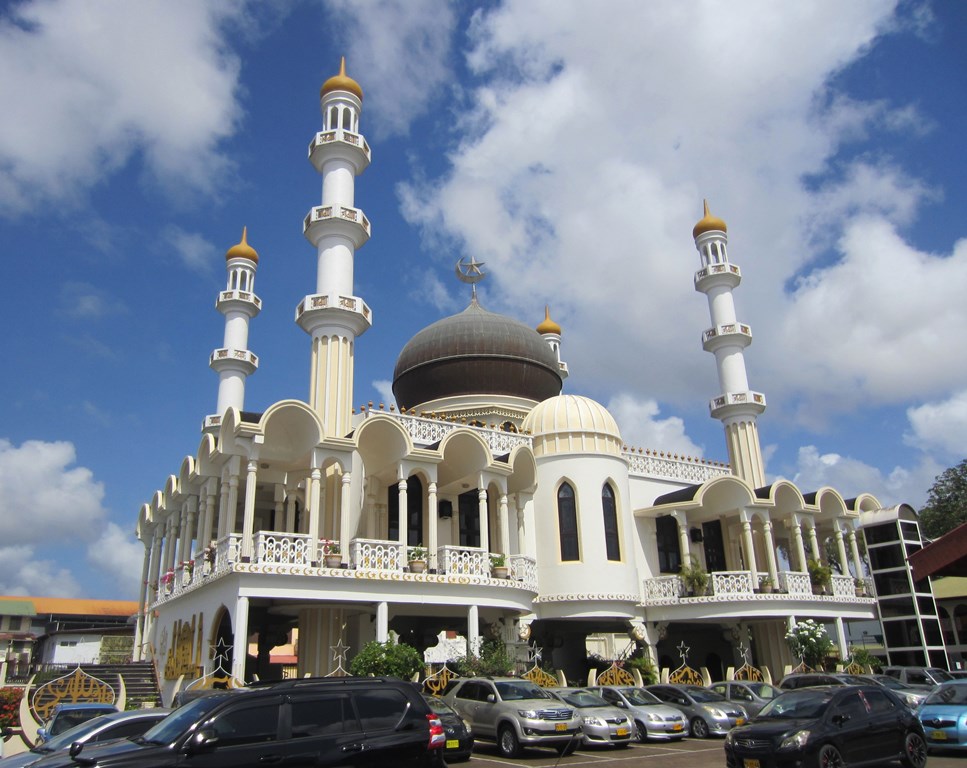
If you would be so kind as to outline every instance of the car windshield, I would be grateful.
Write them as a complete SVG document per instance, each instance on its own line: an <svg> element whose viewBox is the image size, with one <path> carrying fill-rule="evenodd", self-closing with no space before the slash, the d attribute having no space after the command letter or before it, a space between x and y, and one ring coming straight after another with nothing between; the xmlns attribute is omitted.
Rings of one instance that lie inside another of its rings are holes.
<svg viewBox="0 0 967 768"><path fill-rule="evenodd" d="M931 692L924 702L925 705L936 704L967 704L967 684L959 683L955 684L945 684Z"/></svg>
<svg viewBox="0 0 967 768"><path fill-rule="evenodd" d="M530 699L552 699L551 695L535 684L524 681L515 681L513 682L498 682L495 684L498 692L502 700L507 701Z"/></svg>
<svg viewBox="0 0 967 768"><path fill-rule="evenodd" d="M955 680L955 678L945 670L939 668L930 668L927 670L931 676L936 680L943 682Z"/></svg>
<svg viewBox="0 0 967 768"><path fill-rule="evenodd" d="M437 696L428 696L426 699L432 711L437 714L455 714L455 711L445 702Z"/></svg>
<svg viewBox="0 0 967 768"><path fill-rule="evenodd" d="M79 724L67 730L46 742L37 746L33 751L42 752L52 752L67 748L75 741L81 740L85 736L108 722L109 718L105 715L101 715L92 719Z"/></svg>
<svg viewBox="0 0 967 768"><path fill-rule="evenodd" d="M596 707L611 706L601 696L586 690L560 692L560 697L567 703L573 706L581 708L586 707Z"/></svg>
<svg viewBox="0 0 967 768"><path fill-rule="evenodd" d="M885 676L876 678L876 681L881 685L892 690L905 690L910 689L913 687L891 677Z"/></svg>
<svg viewBox="0 0 967 768"><path fill-rule="evenodd" d="M631 705L638 706L662 703L659 699L650 692L641 688L625 688L620 690Z"/></svg>
<svg viewBox="0 0 967 768"><path fill-rule="evenodd" d="M805 718L819 718L824 713L832 697L832 692L821 690L800 689L796 691L786 692L770 701L761 711L758 718L796 719Z"/></svg>
<svg viewBox="0 0 967 768"><path fill-rule="evenodd" d="M167 745L177 740L186 730L197 722L224 700L225 694L199 698L179 708L166 718L150 729L139 739L139 743L147 743Z"/></svg>
<svg viewBox="0 0 967 768"><path fill-rule="evenodd" d="M780 694L780 691L768 683L747 683L745 684L757 697L764 699L771 699Z"/></svg>
<svg viewBox="0 0 967 768"><path fill-rule="evenodd" d="M701 703L726 701L725 697L715 691L697 686L689 686L681 689L690 697L697 702Z"/></svg>

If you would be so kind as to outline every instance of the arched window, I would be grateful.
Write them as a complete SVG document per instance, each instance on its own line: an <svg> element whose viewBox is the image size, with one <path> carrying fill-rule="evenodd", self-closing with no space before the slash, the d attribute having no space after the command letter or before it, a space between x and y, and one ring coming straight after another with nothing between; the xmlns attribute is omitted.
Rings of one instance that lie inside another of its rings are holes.
<svg viewBox="0 0 967 768"><path fill-rule="evenodd" d="M573 489L569 483L563 483L558 491L558 509L561 561L575 561L579 559L579 546L575 498Z"/></svg>
<svg viewBox="0 0 967 768"><path fill-rule="evenodd" d="M336 130L338 127L338 109L334 106L329 109L329 124L327 127L328 130Z"/></svg>
<svg viewBox="0 0 967 768"><path fill-rule="evenodd" d="M621 560L615 495L610 484L605 483L602 490L602 503L604 528L607 559L615 561Z"/></svg>

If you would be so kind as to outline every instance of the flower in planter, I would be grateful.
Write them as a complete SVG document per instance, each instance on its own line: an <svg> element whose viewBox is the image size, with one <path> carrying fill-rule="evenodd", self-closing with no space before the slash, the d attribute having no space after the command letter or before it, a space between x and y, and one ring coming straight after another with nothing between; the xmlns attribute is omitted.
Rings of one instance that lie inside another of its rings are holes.
<svg viewBox="0 0 967 768"><path fill-rule="evenodd" d="M336 555L340 554L340 547L338 541L327 539L323 539L321 540L323 555Z"/></svg>
<svg viewBox="0 0 967 768"><path fill-rule="evenodd" d="M506 556L502 553L494 553L490 555L490 564L492 568L499 568L506 567Z"/></svg>
<svg viewBox="0 0 967 768"><path fill-rule="evenodd" d="M427 550L420 544L409 548L408 553L408 561L425 561L427 557Z"/></svg>

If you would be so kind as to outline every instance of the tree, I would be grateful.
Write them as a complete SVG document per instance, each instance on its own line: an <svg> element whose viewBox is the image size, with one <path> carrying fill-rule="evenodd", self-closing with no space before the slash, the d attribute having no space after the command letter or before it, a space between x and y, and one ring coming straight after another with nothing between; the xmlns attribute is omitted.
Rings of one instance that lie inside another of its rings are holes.
<svg viewBox="0 0 967 768"><path fill-rule="evenodd" d="M806 665L815 669L822 669L825 658L834 647L824 627L813 620L807 619L798 623L784 636L795 658L799 656Z"/></svg>
<svg viewBox="0 0 967 768"><path fill-rule="evenodd" d="M947 469L938 476L930 490L926 504L920 511L920 525L922 533L929 538L937 538L963 523L967 522L967 458L955 466Z"/></svg>

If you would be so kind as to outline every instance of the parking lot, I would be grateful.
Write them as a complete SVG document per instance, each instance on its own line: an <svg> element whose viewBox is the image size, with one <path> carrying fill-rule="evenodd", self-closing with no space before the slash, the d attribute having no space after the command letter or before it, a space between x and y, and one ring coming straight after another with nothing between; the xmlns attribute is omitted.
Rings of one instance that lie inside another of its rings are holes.
<svg viewBox="0 0 967 768"><path fill-rule="evenodd" d="M722 738L700 740L687 738L677 743L633 744L624 749L614 750L582 749L567 757L560 758L552 750L536 749L526 751L521 759L510 760L500 757L494 745L478 742L470 762L461 764L473 768L528 766L535 768L551 768L556 765L569 768L589 767L602 768L609 766L616 768L700 768L724 768L725 762ZM931 754L927 763L928 768L967 768L967 755L947 754Z"/></svg>

